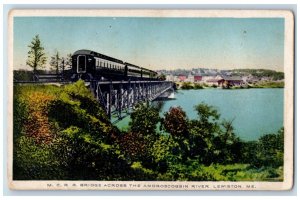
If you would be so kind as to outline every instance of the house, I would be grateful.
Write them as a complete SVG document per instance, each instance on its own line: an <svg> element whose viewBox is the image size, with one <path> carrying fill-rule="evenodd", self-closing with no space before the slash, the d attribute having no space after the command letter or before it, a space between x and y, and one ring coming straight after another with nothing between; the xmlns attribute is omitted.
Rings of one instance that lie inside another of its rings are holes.
<svg viewBox="0 0 300 200"><path fill-rule="evenodd" d="M214 78L212 79L206 80L206 84L210 86L218 86L219 84L219 79Z"/></svg>
<svg viewBox="0 0 300 200"><path fill-rule="evenodd" d="M185 75L178 75L178 79L180 82L184 82L187 78L187 76Z"/></svg>
<svg viewBox="0 0 300 200"><path fill-rule="evenodd" d="M185 82L194 82L194 76L190 74L190 76L189 74L185 80Z"/></svg>
<svg viewBox="0 0 300 200"><path fill-rule="evenodd" d="M219 75L215 76L204 77L206 78L204 79L203 77L203 79L207 85L212 86L218 86L219 84L219 80L223 79L223 77Z"/></svg>
<svg viewBox="0 0 300 200"><path fill-rule="evenodd" d="M236 77L227 76L223 76L223 78L218 81L218 85L224 87L228 88L234 86L241 86L244 82L242 78L240 77L234 76Z"/></svg>
<svg viewBox="0 0 300 200"><path fill-rule="evenodd" d="M195 75L194 78L194 82L201 82L202 80L202 76L198 75Z"/></svg>

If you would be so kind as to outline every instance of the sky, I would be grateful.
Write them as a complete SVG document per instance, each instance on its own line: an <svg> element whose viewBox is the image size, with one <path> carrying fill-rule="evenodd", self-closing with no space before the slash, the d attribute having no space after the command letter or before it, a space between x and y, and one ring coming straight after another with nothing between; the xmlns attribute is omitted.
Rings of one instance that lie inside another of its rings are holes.
<svg viewBox="0 0 300 200"><path fill-rule="evenodd" d="M47 65L49 66L50 58L57 50L63 57L80 49L88 49L137 65L154 70L163 69L183 69L200 68L224 69L247 68L257 68L272 69L278 71L283 71L284 59L284 18L160 18L138 17L20 17L14 17L14 36L13 61L15 69L26 68L26 61L29 50L28 46L35 35L39 34L42 45L48 58Z"/></svg>

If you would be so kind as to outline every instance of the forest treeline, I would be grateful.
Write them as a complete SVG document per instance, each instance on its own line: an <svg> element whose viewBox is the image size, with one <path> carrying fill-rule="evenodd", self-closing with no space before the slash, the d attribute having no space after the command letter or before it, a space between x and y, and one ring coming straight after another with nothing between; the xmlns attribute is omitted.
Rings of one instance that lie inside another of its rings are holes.
<svg viewBox="0 0 300 200"><path fill-rule="evenodd" d="M271 78L273 81L282 80L284 79L284 72L277 71L273 70L261 69L235 69L233 70L232 71L232 75L246 76L249 75L260 78L265 77Z"/></svg>
<svg viewBox="0 0 300 200"><path fill-rule="evenodd" d="M81 80L76 83L59 87L51 85L14 85L14 95L13 120L14 124L13 173L13 180L153 180L222 181L283 181L283 150L284 132L283 128L276 133L267 134L254 141L243 141L236 135L231 121L222 119L217 109L202 102L195 106L195 111L199 116L195 119L189 119L181 107L173 107L161 117L159 113L159 107L148 103L140 104L133 110L128 130L124 131L113 126L103 110Z"/></svg>

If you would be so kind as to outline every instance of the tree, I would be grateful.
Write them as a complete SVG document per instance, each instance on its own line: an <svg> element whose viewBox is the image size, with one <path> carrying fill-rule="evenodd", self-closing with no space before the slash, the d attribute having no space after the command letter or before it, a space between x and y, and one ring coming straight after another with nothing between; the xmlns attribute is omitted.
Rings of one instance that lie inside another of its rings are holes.
<svg viewBox="0 0 300 200"><path fill-rule="evenodd" d="M28 53L28 57L26 63L28 65L33 68L34 73L36 73L37 69L40 68L44 68L45 62L46 64L47 57L45 56L44 49L41 44L41 42L39 36L40 35L36 35L32 40L30 45L27 46L30 48L30 49Z"/></svg>
<svg viewBox="0 0 300 200"><path fill-rule="evenodd" d="M56 70L56 74L60 73L59 72L59 70L61 67L62 57L61 59L58 51L56 51L54 56L51 57L50 65Z"/></svg>
<svg viewBox="0 0 300 200"><path fill-rule="evenodd" d="M143 167L152 168L155 164L154 159L152 153L153 149L153 145L157 139L158 139L159 135L156 131L157 125L160 121L159 111L148 103L143 104L143 103L138 104L130 116L131 120L129 123L130 128L129 132L121 136L120 141L120 145L123 151L128 155L132 161L138 161L142 163Z"/></svg>
<svg viewBox="0 0 300 200"><path fill-rule="evenodd" d="M189 144L188 139L189 135L188 128L188 120L186 114L182 109L181 107L171 107L168 112L164 114L163 126L166 131L169 132L172 137L178 144L178 152L175 147L174 150L180 154L180 159L181 157L183 161L186 161L188 156L189 148Z"/></svg>
<svg viewBox="0 0 300 200"><path fill-rule="evenodd" d="M276 167L281 166L283 165L284 153L284 130L282 127L277 133L273 134L268 134L263 136L259 138L257 145L256 153L257 161L256 166L269 166Z"/></svg>
<svg viewBox="0 0 300 200"><path fill-rule="evenodd" d="M146 136L151 135L156 135L156 126L160 120L159 113L159 111L148 103L144 104L138 104L132 113L130 117L131 117L131 121L129 124L131 128L131 131L136 133L140 133Z"/></svg>
<svg viewBox="0 0 300 200"><path fill-rule="evenodd" d="M181 107L171 107L168 112L164 114L165 118L163 122L163 125L167 132L169 132L173 137L178 138L183 138L187 137L188 131L188 121L186 115L186 114L182 109Z"/></svg>
<svg viewBox="0 0 300 200"><path fill-rule="evenodd" d="M72 54L70 53L65 56L67 57L62 57L63 66L63 70L68 69L70 69L72 66Z"/></svg>
<svg viewBox="0 0 300 200"><path fill-rule="evenodd" d="M72 67L72 54L70 53L66 55L68 56L62 59L65 61L65 65L67 69L68 67L68 69Z"/></svg>
<svg viewBox="0 0 300 200"><path fill-rule="evenodd" d="M214 143L214 141L219 132L220 126L218 122L220 115L215 107L208 105L204 103L201 103L197 105L196 104L195 109L198 115L198 119L190 120L189 126L189 130L190 136L189 135L190 155L191 158L197 158L203 163L207 164L211 164L214 158L215 154L217 152Z"/></svg>

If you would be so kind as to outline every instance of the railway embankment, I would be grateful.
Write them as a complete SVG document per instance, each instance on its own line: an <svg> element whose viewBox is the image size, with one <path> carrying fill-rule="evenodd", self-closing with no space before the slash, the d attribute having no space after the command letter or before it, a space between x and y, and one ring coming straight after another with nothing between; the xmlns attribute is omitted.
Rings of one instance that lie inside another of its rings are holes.
<svg viewBox="0 0 300 200"><path fill-rule="evenodd" d="M108 180L107 175L110 179L121 179L132 171L129 164L121 154L120 150L116 144L116 140L120 133L118 129L113 126L103 110L98 103L93 97L91 93L85 86L83 80L73 84L63 86L45 85L14 85L13 136L14 147L13 151L14 157L13 162L14 180L38 180L43 179L47 180L70 179L80 180L85 179L97 179Z"/></svg>

